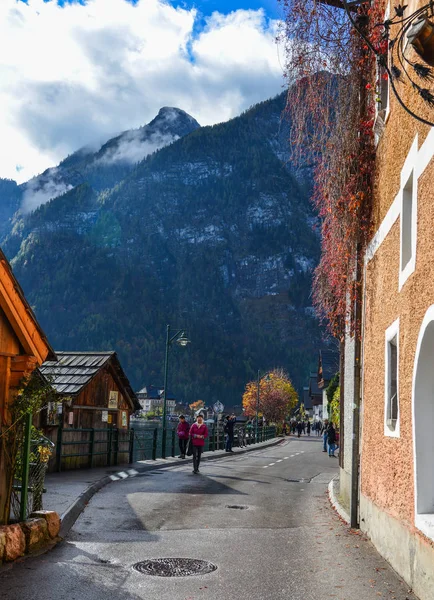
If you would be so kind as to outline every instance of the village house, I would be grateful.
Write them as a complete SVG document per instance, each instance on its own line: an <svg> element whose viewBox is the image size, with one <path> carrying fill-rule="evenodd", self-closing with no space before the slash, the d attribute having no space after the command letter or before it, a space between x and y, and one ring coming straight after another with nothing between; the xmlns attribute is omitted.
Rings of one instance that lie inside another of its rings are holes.
<svg viewBox="0 0 434 600"><path fill-rule="evenodd" d="M31 373L48 358L54 362L56 357L37 321L17 281L14 276L6 258L0 249L0 437L0 523L7 521L9 513L9 505L11 492L8 454L9 448L5 448L6 440L5 433L11 425L11 412L21 381Z"/></svg>
<svg viewBox="0 0 434 600"><path fill-rule="evenodd" d="M107 458L110 453L108 446L112 440L111 430L116 431L116 437L112 439L115 446L122 440L123 447L114 449L117 453L116 458L119 462L128 462L128 433L131 414L140 408L135 394L121 366L116 352L56 352L57 361L46 360L39 369L42 375L56 391L58 402L51 403L46 411L42 411L39 425L57 446L56 453L49 466L53 468L57 459L57 468L75 468L83 466L106 464ZM98 431L97 439L92 438L92 430ZM61 456L58 452L61 445Z"/></svg>
<svg viewBox="0 0 434 600"><path fill-rule="evenodd" d="M318 421L323 419L323 405L322 392L318 386L318 376L317 372L311 372L309 379L308 394L311 400L314 421Z"/></svg>
<svg viewBox="0 0 434 600"><path fill-rule="evenodd" d="M405 111L391 92L387 78L381 78L381 105L377 111L375 130L377 148L373 208L373 234L364 258L360 386L357 373L358 361L357 339L348 332L345 340L344 401L341 407L344 433L343 459L340 476L340 495L343 503L358 511L358 522L380 551L420 598L426 600L434 598L434 480L432 467L434 458L434 236L434 128L423 124ZM434 121L434 111L411 85L399 87L403 104L429 121ZM408 42L405 47L406 57L428 67ZM411 15L425 3L415 0L409 0L405 15ZM352 419L360 397L360 428ZM384 2L384 15L393 9L393 3Z"/></svg>
<svg viewBox="0 0 434 600"><path fill-rule="evenodd" d="M334 350L328 349L323 349L318 351L318 366L317 377L318 389L320 390L322 398L322 419L329 419L328 410L328 400L326 391L329 384L334 375L339 372L339 353Z"/></svg>
<svg viewBox="0 0 434 600"><path fill-rule="evenodd" d="M158 388L152 385L150 385L142 388L137 394L138 401L141 407L141 411L145 414L152 412L159 412L162 414L163 410L164 390L163 388ZM167 401L167 413L171 414L175 413L176 401L175 396L168 390L166 401Z"/></svg>

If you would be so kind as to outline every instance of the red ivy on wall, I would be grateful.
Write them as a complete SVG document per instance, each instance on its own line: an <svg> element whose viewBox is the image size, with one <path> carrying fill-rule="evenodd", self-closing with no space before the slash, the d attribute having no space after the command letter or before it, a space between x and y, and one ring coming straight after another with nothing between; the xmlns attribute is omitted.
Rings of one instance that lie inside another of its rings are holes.
<svg viewBox="0 0 434 600"><path fill-rule="evenodd" d="M287 110L292 123L290 141L293 152L293 159L300 167L313 162L314 195L313 199L320 220L322 253L313 280L313 297L316 310L320 317L325 320L331 333L341 340L347 325L356 330L358 326L353 317L353 301L358 290L354 277L357 261L361 262L363 251L371 232L371 208L375 153L374 132L376 73L374 55L352 27L344 10L324 4L316 0L282 0L286 17L280 36L286 46L286 78L290 81ZM356 17L377 47L383 44L380 28L374 25L383 21L384 3L377 0L372 6L362 4Z"/></svg>

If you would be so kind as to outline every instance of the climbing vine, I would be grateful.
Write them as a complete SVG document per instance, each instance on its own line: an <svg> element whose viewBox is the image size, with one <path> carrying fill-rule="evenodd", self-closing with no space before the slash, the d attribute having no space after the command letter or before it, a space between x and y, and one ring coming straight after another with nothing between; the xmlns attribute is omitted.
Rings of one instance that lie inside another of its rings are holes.
<svg viewBox="0 0 434 600"><path fill-rule="evenodd" d="M353 27L344 9L316 0L281 0L285 13L285 21L281 31L286 50L286 75L289 85L287 108L291 121L291 144L294 162L301 168L310 165L310 174L314 182L313 199L320 220L322 252L313 280L313 300L318 314L327 324L332 334L341 340L348 325L355 331L359 325L354 317L353 306L361 282L354 277L357 267L361 267L362 253L371 232L371 203L375 153L374 126L376 92L376 69L375 56ZM378 47L383 43L380 29L376 26L384 9L384 2L378 1L358 6L353 17Z"/></svg>
<svg viewBox="0 0 434 600"><path fill-rule="evenodd" d="M11 500L15 481L19 476L21 461L21 452L23 443L25 418L28 415L36 415L51 402L56 401L56 393L49 379L43 379L39 373L35 372L23 380L13 399L11 397L7 424L0 435L0 442L2 446L2 453L5 458L7 477L5 494L6 502L2 507L2 511L0 515L0 523L8 523L10 516Z"/></svg>

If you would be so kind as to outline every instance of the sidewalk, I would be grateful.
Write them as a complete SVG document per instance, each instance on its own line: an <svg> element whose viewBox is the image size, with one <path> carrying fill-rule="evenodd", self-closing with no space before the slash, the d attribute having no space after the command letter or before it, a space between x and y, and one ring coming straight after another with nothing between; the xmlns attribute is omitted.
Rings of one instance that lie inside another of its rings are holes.
<svg viewBox="0 0 434 600"><path fill-rule="evenodd" d="M46 492L43 496L43 506L44 510L56 511L61 517L62 523L60 533L61 537L65 537L88 502L97 491L109 483L131 477L143 472L156 470L171 465L184 464L192 459L182 459L170 457L166 459L149 460L141 461L132 464L113 467L106 467L66 471L59 473L50 473L46 475L45 484ZM234 454L240 454L269 447L277 444L285 439L292 439L279 437L249 446L243 449L234 448ZM204 452L202 460L214 460L229 455L223 450Z"/></svg>

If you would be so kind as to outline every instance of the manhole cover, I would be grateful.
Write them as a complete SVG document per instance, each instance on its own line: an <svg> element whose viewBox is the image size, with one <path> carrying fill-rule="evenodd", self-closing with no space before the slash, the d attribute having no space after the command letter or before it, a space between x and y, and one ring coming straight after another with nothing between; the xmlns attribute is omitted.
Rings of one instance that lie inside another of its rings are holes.
<svg viewBox="0 0 434 600"><path fill-rule="evenodd" d="M248 509L248 506L242 505L226 505L226 508L233 509L237 509L241 510Z"/></svg>
<svg viewBox="0 0 434 600"><path fill-rule="evenodd" d="M180 558L160 558L158 559L152 559L136 563L133 568L141 573L155 576L166 577L182 577L196 575L203 575L215 571L217 566L207 561L198 559Z"/></svg>

